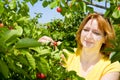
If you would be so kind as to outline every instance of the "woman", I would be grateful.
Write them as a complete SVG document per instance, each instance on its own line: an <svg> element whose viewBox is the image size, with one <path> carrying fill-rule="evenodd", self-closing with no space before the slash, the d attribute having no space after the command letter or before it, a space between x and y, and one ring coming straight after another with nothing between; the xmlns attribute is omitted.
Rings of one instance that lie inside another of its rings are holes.
<svg viewBox="0 0 120 80"><path fill-rule="evenodd" d="M109 40L111 40L115 38L115 34L113 28L101 15L96 13L91 13L93 14L89 14L86 18L85 17L79 28L77 32L76 38L78 46L77 51L76 49L75 54L69 54L69 56L67 60L66 59L66 64L65 66L68 71L74 70L75 71L76 71L79 76L83 77L87 80L119 80L120 64L118 61L113 63L109 60L110 52L103 52L104 49L107 48L113 47Z"/></svg>
<svg viewBox="0 0 120 80"><path fill-rule="evenodd" d="M100 14L96 13L92 13L87 16L84 19L81 24L77 32L76 39L78 47L77 48L75 51L75 54L68 54L68 59L65 60L66 64L64 65L68 71L74 70L79 76L83 77L87 80L119 80L120 64L118 61L111 63L110 58L109 60L110 54L112 52L104 52L102 51L106 48L111 48L113 47L109 40L111 40L115 38L115 34L113 28L109 23L108 21L103 18ZM46 37L47 40L49 40L49 36L48 38ZM41 41L42 39L43 38L38 39ZM53 43L53 40L52 41Z"/></svg>

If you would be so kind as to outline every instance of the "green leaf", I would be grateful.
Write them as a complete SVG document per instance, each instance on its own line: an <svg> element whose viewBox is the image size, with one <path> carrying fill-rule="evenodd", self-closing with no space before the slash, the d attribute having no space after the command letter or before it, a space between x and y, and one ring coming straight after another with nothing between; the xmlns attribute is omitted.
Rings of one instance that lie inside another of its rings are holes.
<svg viewBox="0 0 120 80"><path fill-rule="evenodd" d="M48 54L52 53L51 52L51 49L42 49L39 47L33 47L29 49L36 51L38 54L34 55L38 57L41 55Z"/></svg>
<svg viewBox="0 0 120 80"><path fill-rule="evenodd" d="M4 61L0 60L0 71L6 79L7 77L8 79L9 71L8 66L7 65Z"/></svg>
<svg viewBox="0 0 120 80"><path fill-rule="evenodd" d="M112 15L114 19L115 18L120 18L120 10L117 10L115 9Z"/></svg>
<svg viewBox="0 0 120 80"><path fill-rule="evenodd" d="M16 72L16 67L14 63L12 58L13 58L14 55L10 56L8 56L7 59L8 66L11 70Z"/></svg>
<svg viewBox="0 0 120 80"><path fill-rule="evenodd" d="M22 75L28 77L29 79L29 75L27 74L27 70L23 68L19 67L21 66L15 65L19 62L15 60L17 59L18 61L17 56L13 55L12 55L8 57L7 58L8 67L11 68L9 69L15 73L18 73L18 75ZM18 54L18 56L19 56L19 55ZM22 63L22 60L21 61Z"/></svg>
<svg viewBox="0 0 120 80"><path fill-rule="evenodd" d="M32 47L36 47L41 45L40 42L37 41L33 39L28 38L24 38L22 39L17 42L15 46L17 47L15 48L25 48Z"/></svg>
<svg viewBox="0 0 120 80"><path fill-rule="evenodd" d="M18 55L17 57L20 63L23 65L29 66L27 59L22 55Z"/></svg>
<svg viewBox="0 0 120 80"><path fill-rule="evenodd" d="M35 60L32 55L28 52L26 51L22 51L23 54L25 54L29 63L33 69L36 69L36 65Z"/></svg>
<svg viewBox="0 0 120 80"><path fill-rule="evenodd" d="M38 0L30 0L30 2L33 6Z"/></svg>
<svg viewBox="0 0 120 80"><path fill-rule="evenodd" d="M1 41L0 42L0 52L5 53L6 53L7 49L7 47L5 43Z"/></svg>
<svg viewBox="0 0 120 80"><path fill-rule="evenodd" d="M4 9L3 4L0 0L0 14L4 12Z"/></svg>
<svg viewBox="0 0 120 80"><path fill-rule="evenodd" d="M27 23L29 19L28 17L22 17L17 20L19 22L23 22Z"/></svg>
<svg viewBox="0 0 120 80"><path fill-rule="evenodd" d="M51 10L52 9L57 6L57 1L53 1L50 5Z"/></svg>
<svg viewBox="0 0 120 80"><path fill-rule="evenodd" d="M18 33L16 34L19 36L21 36L23 32L23 30L21 26L15 26L15 28L16 28Z"/></svg>
<svg viewBox="0 0 120 80"><path fill-rule="evenodd" d="M46 59L41 57L39 63L37 60L37 67L40 72L46 74L48 72L49 68L49 67L48 63Z"/></svg>
<svg viewBox="0 0 120 80"><path fill-rule="evenodd" d="M87 10L91 11L89 12L94 12L94 11L93 7L87 6Z"/></svg>
<svg viewBox="0 0 120 80"><path fill-rule="evenodd" d="M111 9L107 9L104 15L106 17L107 15L108 17L111 11Z"/></svg>
<svg viewBox="0 0 120 80"><path fill-rule="evenodd" d="M22 34L22 31L18 30L8 30L10 31L5 31L7 32L3 33L1 38L0 39L0 40L4 42L8 42L14 39Z"/></svg>
<svg viewBox="0 0 120 80"><path fill-rule="evenodd" d="M9 4L10 8L11 9L17 8L16 7L16 0L12 0L12 2L11 0Z"/></svg>
<svg viewBox="0 0 120 80"><path fill-rule="evenodd" d="M26 71L28 70L24 70L24 68L19 67L21 66L15 65L19 62L15 60L17 59L18 61L17 56L13 55L12 55L8 57L7 58L8 67L11 68L9 69L15 73L17 73L21 75L25 76L29 78L29 76ZM24 63L24 60L19 61L22 62L23 61ZM19 55L18 54L18 56L19 56Z"/></svg>
<svg viewBox="0 0 120 80"><path fill-rule="evenodd" d="M120 63L120 52L116 52L111 58L111 62L119 61Z"/></svg>
<svg viewBox="0 0 120 80"><path fill-rule="evenodd" d="M61 56L60 58L61 55L59 50L58 49L56 50L52 52L51 51L51 56L56 60L60 60Z"/></svg>
<svg viewBox="0 0 120 80"><path fill-rule="evenodd" d="M71 53L74 53L74 48L68 47L65 48Z"/></svg>
<svg viewBox="0 0 120 80"><path fill-rule="evenodd" d="M87 8L85 3L81 1L79 4L80 4L80 6L84 13L86 13L86 8Z"/></svg>
<svg viewBox="0 0 120 80"><path fill-rule="evenodd" d="M43 7L47 7L49 3L49 2L45 0L46 1L43 1L42 5Z"/></svg>

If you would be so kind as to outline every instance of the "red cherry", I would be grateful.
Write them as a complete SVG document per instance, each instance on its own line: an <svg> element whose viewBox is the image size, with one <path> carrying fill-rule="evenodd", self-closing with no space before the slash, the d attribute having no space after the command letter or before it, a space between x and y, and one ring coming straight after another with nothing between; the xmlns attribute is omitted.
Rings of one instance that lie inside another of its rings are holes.
<svg viewBox="0 0 120 80"><path fill-rule="evenodd" d="M0 23L0 27L3 27L5 25L2 23Z"/></svg>
<svg viewBox="0 0 120 80"><path fill-rule="evenodd" d="M46 78L46 76L42 73L37 73L36 76L37 78L42 79Z"/></svg>
<svg viewBox="0 0 120 80"><path fill-rule="evenodd" d="M38 78L42 77L41 76L40 73L37 73L36 76Z"/></svg>
<svg viewBox="0 0 120 80"><path fill-rule="evenodd" d="M44 79L46 77L42 72L41 75L41 79Z"/></svg>
<svg viewBox="0 0 120 80"><path fill-rule="evenodd" d="M116 9L120 10L120 6Z"/></svg>
<svg viewBox="0 0 120 80"><path fill-rule="evenodd" d="M57 42L55 40L53 43L54 46L57 46Z"/></svg>
<svg viewBox="0 0 120 80"><path fill-rule="evenodd" d="M62 10L59 6L57 9L57 13L58 11L59 13L63 11Z"/></svg>

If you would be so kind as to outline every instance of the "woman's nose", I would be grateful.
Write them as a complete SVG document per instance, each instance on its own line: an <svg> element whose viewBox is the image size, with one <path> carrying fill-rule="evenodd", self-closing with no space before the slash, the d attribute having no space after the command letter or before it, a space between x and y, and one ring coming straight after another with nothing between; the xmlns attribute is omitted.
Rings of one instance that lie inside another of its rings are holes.
<svg viewBox="0 0 120 80"><path fill-rule="evenodd" d="M90 30L86 36L88 39L92 38L92 32Z"/></svg>

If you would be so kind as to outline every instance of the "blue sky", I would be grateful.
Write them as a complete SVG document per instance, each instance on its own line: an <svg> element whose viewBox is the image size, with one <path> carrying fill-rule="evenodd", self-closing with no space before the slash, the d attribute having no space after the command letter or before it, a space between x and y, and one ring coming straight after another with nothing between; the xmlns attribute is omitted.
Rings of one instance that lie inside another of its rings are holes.
<svg viewBox="0 0 120 80"><path fill-rule="evenodd" d="M39 20L40 23L44 23L49 22L54 19L58 19L56 18L62 19L63 17L61 14L56 11L56 8L52 9L51 9L48 7L44 8L42 5L42 2L41 1L37 2L33 7L31 4L28 4L30 8L30 16L33 17L36 15L33 13L42 13L42 16Z"/></svg>
<svg viewBox="0 0 120 80"><path fill-rule="evenodd" d="M42 8L42 1L38 1L33 7L32 5L28 3L28 4L30 8L30 15L32 19L35 15L35 13L42 13L42 16L39 20L40 23L45 23L49 22L54 19L59 19L57 18L62 19L63 19L63 16L59 13L56 11L56 8L52 9L51 9L48 7L44 8L43 6ZM105 10L98 8L94 7L94 10L98 12L103 13L105 12ZM104 2L100 2L102 3L98 2L100 3L95 2L95 4L104 5Z"/></svg>

